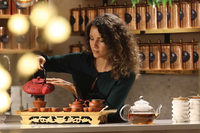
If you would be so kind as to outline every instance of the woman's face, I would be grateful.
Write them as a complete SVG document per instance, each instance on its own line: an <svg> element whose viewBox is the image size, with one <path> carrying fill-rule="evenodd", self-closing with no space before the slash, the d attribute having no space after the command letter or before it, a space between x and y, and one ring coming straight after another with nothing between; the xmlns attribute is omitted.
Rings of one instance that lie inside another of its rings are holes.
<svg viewBox="0 0 200 133"><path fill-rule="evenodd" d="M90 36L89 34L90 40L90 46L93 53L93 56L96 58L108 58L108 51L105 43L104 42L103 38L102 38L100 33L99 32L97 27L93 26L92 26L90 30Z"/></svg>

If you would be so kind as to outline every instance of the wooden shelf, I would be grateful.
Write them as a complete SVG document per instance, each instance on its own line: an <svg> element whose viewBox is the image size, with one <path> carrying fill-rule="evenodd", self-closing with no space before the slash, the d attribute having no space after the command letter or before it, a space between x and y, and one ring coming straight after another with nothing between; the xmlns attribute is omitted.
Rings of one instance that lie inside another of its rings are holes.
<svg viewBox="0 0 200 133"><path fill-rule="evenodd" d="M148 69L144 70L141 70L141 74L199 74L199 70L159 70Z"/></svg>
<svg viewBox="0 0 200 133"><path fill-rule="evenodd" d="M22 54L28 52L35 51L33 50L37 50L39 49L22 49L24 50L20 49L21 50L15 49L0 49L0 55L1 53L4 54ZM41 51L45 52L43 53L48 53L48 54L52 52L52 50L39 50Z"/></svg>
<svg viewBox="0 0 200 133"><path fill-rule="evenodd" d="M178 28L176 29L154 29L140 30L135 30L131 32L134 34L156 34L171 33L189 33L200 32L200 28Z"/></svg>
<svg viewBox="0 0 200 133"><path fill-rule="evenodd" d="M8 19L13 15L0 15L0 19ZM27 16L29 19L29 15L24 15Z"/></svg>

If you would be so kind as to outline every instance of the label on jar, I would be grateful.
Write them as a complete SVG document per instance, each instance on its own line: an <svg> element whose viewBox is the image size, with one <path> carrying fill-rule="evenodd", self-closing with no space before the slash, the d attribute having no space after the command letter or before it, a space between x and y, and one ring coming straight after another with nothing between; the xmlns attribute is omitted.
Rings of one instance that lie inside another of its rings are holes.
<svg viewBox="0 0 200 133"><path fill-rule="evenodd" d="M6 0L2 0L4 1L0 1L0 9L5 10L8 8L9 4Z"/></svg>
<svg viewBox="0 0 200 133"><path fill-rule="evenodd" d="M157 11L157 22L161 22L163 18L163 14L159 11Z"/></svg>
<svg viewBox="0 0 200 133"><path fill-rule="evenodd" d="M26 35L24 35L16 37L16 42L19 43L23 43L21 44L26 43L27 39Z"/></svg>
<svg viewBox="0 0 200 133"><path fill-rule="evenodd" d="M85 26L88 24L89 20L89 19L85 14Z"/></svg>
<svg viewBox="0 0 200 133"><path fill-rule="evenodd" d="M197 16L197 12L193 9L191 11L191 20L194 21L195 20Z"/></svg>
<svg viewBox="0 0 200 133"><path fill-rule="evenodd" d="M38 37L37 35L36 41L40 44L45 44L46 42L44 35L39 35Z"/></svg>
<svg viewBox="0 0 200 133"><path fill-rule="evenodd" d="M169 21L171 17L171 15L167 10L167 21Z"/></svg>
<svg viewBox="0 0 200 133"><path fill-rule="evenodd" d="M140 57L142 63L145 59L145 54L144 53L140 51Z"/></svg>
<svg viewBox="0 0 200 133"><path fill-rule="evenodd" d="M190 58L190 54L186 51L183 51L182 54L182 60L183 62L187 62Z"/></svg>
<svg viewBox="0 0 200 133"><path fill-rule="evenodd" d="M177 55L173 52L171 52L170 55L170 63L172 63L176 62L177 58Z"/></svg>
<svg viewBox="0 0 200 133"><path fill-rule="evenodd" d="M132 17L129 13L125 13L125 21L127 24L131 22L132 21Z"/></svg>
<svg viewBox="0 0 200 133"><path fill-rule="evenodd" d="M83 18L80 14L79 19L79 25L80 27L83 23Z"/></svg>
<svg viewBox="0 0 200 133"><path fill-rule="evenodd" d="M161 63L162 63L166 62L167 58L167 57L166 53L162 52L161 53Z"/></svg>
<svg viewBox="0 0 200 133"><path fill-rule="evenodd" d="M150 63L154 61L155 60L155 56L153 52L150 52L149 55L149 61Z"/></svg>
<svg viewBox="0 0 200 133"><path fill-rule="evenodd" d="M136 23L139 23L141 21L141 17L140 14L136 13Z"/></svg>
<svg viewBox="0 0 200 133"><path fill-rule="evenodd" d="M146 13L146 22L149 22L151 18L151 16L147 11Z"/></svg>
<svg viewBox="0 0 200 133"><path fill-rule="evenodd" d="M193 53L193 63L195 63L199 60L199 56L198 53L194 52Z"/></svg>
<svg viewBox="0 0 200 133"><path fill-rule="evenodd" d="M9 42L9 35L7 34L3 34L0 38L0 40L1 42L6 44L7 43Z"/></svg>
<svg viewBox="0 0 200 133"><path fill-rule="evenodd" d="M70 16L70 23L72 27L74 25L76 20L75 19L73 16Z"/></svg>
<svg viewBox="0 0 200 133"><path fill-rule="evenodd" d="M180 10L180 21L184 18L184 14L183 11Z"/></svg>

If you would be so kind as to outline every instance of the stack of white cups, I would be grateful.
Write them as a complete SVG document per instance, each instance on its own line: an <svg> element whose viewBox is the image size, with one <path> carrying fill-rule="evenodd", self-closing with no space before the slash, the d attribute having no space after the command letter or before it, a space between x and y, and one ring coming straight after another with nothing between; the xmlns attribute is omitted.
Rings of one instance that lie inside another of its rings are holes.
<svg viewBox="0 0 200 133"><path fill-rule="evenodd" d="M200 96L192 96L191 98L190 96L189 104L190 102L190 106L188 107L190 107L189 112L190 110L190 116L189 114L190 118L189 116L190 120L190 122L200 122Z"/></svg>
<svg viewBox="0 0 200 133"><path fill-rule="evenodd" d="M173 123L176 123L189 122L189 103L188 98L185 98L180 96L179 98L173 98L172 105L172 119Z"/></svg>

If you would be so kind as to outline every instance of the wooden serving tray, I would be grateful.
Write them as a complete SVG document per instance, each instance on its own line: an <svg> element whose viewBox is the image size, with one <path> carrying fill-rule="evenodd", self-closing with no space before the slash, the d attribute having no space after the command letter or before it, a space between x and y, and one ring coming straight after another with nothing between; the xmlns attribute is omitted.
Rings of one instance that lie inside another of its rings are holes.
<svg viewBox="0 0 200 133"><path fill-rule="evenodd" d="M107 115L113 113L114 113L118 110L116 109L113 109L109 110L103 110L99 112L66 112L62 111L58 112L30 112L27 110L21 110L15 111L16 114L21 116L22 118L22 119L21 123L25 125L33 124L54 123L60 124L71 123L89 123L93 125L97 125L100 123L107 123Z"/></svg>

